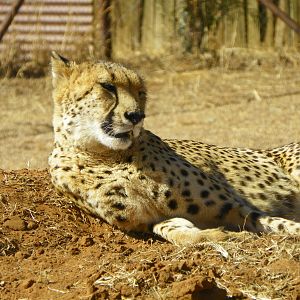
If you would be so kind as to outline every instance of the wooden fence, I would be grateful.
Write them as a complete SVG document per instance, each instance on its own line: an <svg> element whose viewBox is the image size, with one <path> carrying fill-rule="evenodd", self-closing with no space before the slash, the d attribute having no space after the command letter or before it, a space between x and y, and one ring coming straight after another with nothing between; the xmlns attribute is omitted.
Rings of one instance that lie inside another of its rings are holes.
<svg viewBox="0 0 300 300"><path fill-rule="evenodd" d="M223 47L248 47L252 48L271 47L291 47L300 49L300 37L277 18L261 4L256 0L216 0L212 1L208 0L187 1L173 0L133 0L129 1L115 0L112 6L112 43L115 55L120 56L127 55L133 52L138 52L150 55L160 55L165 53L184 52L195 52ZM273 0L275 4L297 22L300 23L300 0Z"/></svg>
<svg viewBox="0 0 300 300"><path fill-rule="evenodd" d="M73 52L73 56L80 53L79 48L97 57L104 55L125 58L140 54L155 56L189 52L194 53L226 47L248 47L252 48L273 47L277 48L288 47L300 49L300 37L256 0L118 0L26 0L16 16L0 44L0 51L11 49L13 44L26 53L25 57L30 57L33 51L47 51L52 48L63 52ZM272 0L275 4L300 24L300 0ZM0 22L5 18L14 0L0 0Z"/></svg>

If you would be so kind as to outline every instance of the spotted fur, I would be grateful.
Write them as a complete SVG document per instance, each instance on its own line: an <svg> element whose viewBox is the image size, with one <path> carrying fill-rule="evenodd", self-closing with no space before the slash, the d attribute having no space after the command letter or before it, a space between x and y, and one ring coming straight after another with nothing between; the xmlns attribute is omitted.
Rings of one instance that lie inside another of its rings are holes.
<svg viewBox="0 0 300 300"><path fill-rule="evenodd" d="M137 73L119 64L104 62L87 62L80 64L66 60L54 52L52 59L55 147L49 158L50 171L53 183L57 190L66 195L82 208L125 231L151 231L176 244L187 244L207 240L223 239L227 234L222 228L238 231L245 229L254 232L283 232L289 234L300 234L300 173L300 144L292 144L271 150L259 150L219 147L195 141L165 140L142 128L143 120L145 116L146 88L143 80Z"/></svg>

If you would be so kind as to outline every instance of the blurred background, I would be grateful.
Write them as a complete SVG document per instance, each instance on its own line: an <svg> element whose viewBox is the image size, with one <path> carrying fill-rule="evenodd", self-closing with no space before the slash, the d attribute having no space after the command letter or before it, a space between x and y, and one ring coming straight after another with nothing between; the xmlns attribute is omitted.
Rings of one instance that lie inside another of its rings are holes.
<svg viewBox="0 0 300 300"><path fill-rule="evenodd" d="M149 97L146 127L165 138L187 138L227 146L254 147L270 147L299 139L300 111L300 26L300 0L294 0L95 0L0 0L0 133L0 168L10 169L25 168L47 168L47 158L52 146L52 123L51 79L49 75L49 52L54 49L66 57L79 61L87 59L108 59L120 61L138 70L148 81Z"/></svg>
<svg viewBox="0 0 300 300"><path fill-rule="evenodd" d="M10 16L9 25L2 30L3 40L0 45L1 55L1 72L14 74L18 71L19 63L26 61L36 62L37 66L43 65L49 61L49 50L57 50L74 59L83 59L88 57L124 59L128 60L138 56L147 56L151 58L174 55L199 55L209 53L203 59L208 61L203 62L204 66L215 65L220 58L222 48L227 52L233 48L259 48L270 49L291 48L300 49L300 36L270 9L272 5L278 8L277 12L285 14L296 22L300 21L300 0L267 0L263 1L251 0L133 0L126 1L118 0L35 0L16 1L12 0L0 0L0 21L4 22ZM26 71L24 65L22 72Z"/></svg>

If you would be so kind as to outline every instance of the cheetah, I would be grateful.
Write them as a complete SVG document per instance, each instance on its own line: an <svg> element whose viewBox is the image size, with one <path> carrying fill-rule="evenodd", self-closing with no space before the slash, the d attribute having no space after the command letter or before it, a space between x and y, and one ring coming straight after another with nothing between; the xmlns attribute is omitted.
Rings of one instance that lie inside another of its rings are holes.
<svg viewBox="0 0 300 300"><path fill-rule="evenodd" d="M300 143L295 143L279 148L264 150L220 147L189 140L163 140L143 127L147 94L144 80L134 71L120 64L102 61L77 63L69 60L53 51L51 59L54 109L53 123L54 131L54 148L49 158L51 179L57 191L71 199L79 207L125 232L151 232L176 245L187 245L205 241L223 240L228 234L245 230L257 233L269 232L300 235Z"/></svg>

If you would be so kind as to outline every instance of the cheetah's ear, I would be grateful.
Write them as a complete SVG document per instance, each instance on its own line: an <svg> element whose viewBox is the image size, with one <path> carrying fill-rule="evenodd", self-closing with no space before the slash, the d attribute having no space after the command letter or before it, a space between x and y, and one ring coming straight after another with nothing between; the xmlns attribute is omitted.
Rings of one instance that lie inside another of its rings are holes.
<svg viewBox="0 0 300 300"><path fill-rule="evenodd" d="M55 87L59 79L66 78L68 78L71 72L70 68L71 64L71 62L67 59L57 53L58 52L52 51L51 54L51 66L52 70L53 86Z"/></svg>

